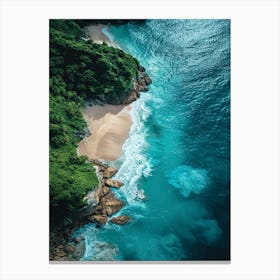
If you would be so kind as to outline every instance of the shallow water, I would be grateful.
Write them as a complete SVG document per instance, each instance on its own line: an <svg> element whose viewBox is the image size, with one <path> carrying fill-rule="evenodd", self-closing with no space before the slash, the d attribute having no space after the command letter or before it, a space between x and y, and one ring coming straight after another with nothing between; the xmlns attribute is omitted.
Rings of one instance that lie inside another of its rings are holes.
<svg viewBox="0 0 280 280"><path fill-rule="evenodd" d="M230 250L229 242L230 192L230 20L150 20L142 24L129 24L107 28L104 32L123 49L139 59L153 80L149 92L141 94L141 98L132 104L131 114L134 122L129 137L123 147L124 155L113 164L120 168L115 178L126 184L119 190L114 192L126 202L126 206L117 214L125 214L132 217L132 222L122 226L108 224L97 230L94 224L88 224L78 230L74 235L83 235L86 239L86 253L81 260L229 260Z"/></svg>

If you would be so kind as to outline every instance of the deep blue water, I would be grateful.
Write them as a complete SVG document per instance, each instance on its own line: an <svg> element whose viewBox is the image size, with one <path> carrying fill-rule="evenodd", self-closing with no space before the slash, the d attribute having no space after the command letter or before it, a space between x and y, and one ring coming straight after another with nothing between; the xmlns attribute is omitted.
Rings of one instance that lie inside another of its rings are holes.
<svg viewBox="0 0 280 280"><path fill-rule="evenodd" d="M127 214L134 220L129 224L122 226L109 224L100 229L96 229L94 224L86 225L76 233L85 236L87 245L84 260L225 260L230 258L230 20L150 20L142 24L129 24L105 29L106 34L127 52L138 58L153 80L149 92L141 94L141 98L133 104L131 113L134 121L129 138L123 146L124 156L114 163L120 169L115 177L126 184L114 193L127 203L119 214Z"/></svg>

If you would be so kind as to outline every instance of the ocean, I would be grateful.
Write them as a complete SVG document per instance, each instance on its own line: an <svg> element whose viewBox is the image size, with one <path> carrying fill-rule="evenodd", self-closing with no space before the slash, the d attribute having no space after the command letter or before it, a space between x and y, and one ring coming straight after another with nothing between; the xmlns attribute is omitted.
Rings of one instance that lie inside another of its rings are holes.
<svg viewBox="0 0 280 280"><path fill-rule="evenodd" d="M133 121L129 136L123 147L123 156L112 164L120 169L114 178L124 183L124 187L114 191L127 205L118 213L130 216L133 220L128 224L121 226L109 223L101 228L96 228L95 224L87 224L77 230L74 235L85 236L86 250L82 260L174 261L189 260L230 260L230 20L148 20L143 23L130 23L123 25L106 27L103 32L125 51L136 57L145 68L154 83L149 86L149 91L141 93L141 97L131 105L131 114Z"/></svg>

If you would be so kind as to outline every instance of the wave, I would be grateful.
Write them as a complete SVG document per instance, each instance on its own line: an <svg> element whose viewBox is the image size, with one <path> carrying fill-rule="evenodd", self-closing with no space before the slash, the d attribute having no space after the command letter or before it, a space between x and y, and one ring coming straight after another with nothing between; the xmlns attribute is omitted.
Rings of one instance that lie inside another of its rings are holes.
<svg viewBox="0 0 280 280"><path fill-rule="evenodd" d="M138 183L141 178L150 176L152 172L152 166L151 159L149 159L145 153L147 146L146 138L147 136L147 130L145 126L145 122L151 113L149 107L145 104L151 98L151 94L145 93L138 100L131 104L131 110L130 112L133 122L129 135L123 146L123 155L116 164L120 166L118 173L113 178L124 183L124 186L115 194L124 197L129 205L139 203L139 201L145 198L144 190L139 188Z"/></svg>
<svg viewBox="0 0 280 280"><path fill-rule="evenodd" d="M96 229L92 224L88 224L77 230L73 236L73 237L78 236L81 234L85 237L85 252L83 256L80 260L83 261L111 261L115 260L119 252L117 245L103 241L103 240L99 239L98 234L98 229Z"/></svg>

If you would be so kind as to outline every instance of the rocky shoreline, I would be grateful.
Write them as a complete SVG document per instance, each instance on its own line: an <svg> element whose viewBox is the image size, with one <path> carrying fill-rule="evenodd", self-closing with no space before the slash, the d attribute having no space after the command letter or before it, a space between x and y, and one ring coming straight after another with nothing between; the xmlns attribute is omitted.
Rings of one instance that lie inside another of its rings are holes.
<svg viewBox="0 0 280 280"><path fill-rule="evenodd" d="M125 203L115 196L111 189L122 187L123 183L111 178L118 172L118 170L96 159L88 161L95 167L99 182L98 187L88 193L84 198L86 205L72 216L65 220L63 225L50 231L49 261L78 261L84 254L86 246L84 238L80 236L72 238L74 231L83 225L90 222L95 224L97 228L109 222L119 225L123 225L131 221L130 217L122 215L115 215L124 207ZM152 82L144 67L137 64L136 76L130 81L130 85L126 92L119 95L106 96L92 100L88 100L92 103L98 104L125 105L132 103L140 97L140 92L144 92L148 91L148 87ZM90 134L89 128L86 128L82 131L76 132L76 136L80 138L88 137ZM102 35L102 28L97 27L94 31L98 35L96 40L104 41L105 34ZM106 38L105 43L110 43L110 39ZM117 47L112 42L112 47Z"/></svg>
<svg viewBox="0 0 280 280"><path fill-rule="evenodd" d="M123 225L131 221L130 217L122 215L111 217L124 207L125 203L116 197L110 188L119 188L124 184L116 180L110 179L116 174L118 170L112 167L107 164L95 159L96 160L89 160L95 168L99 181L98 187L87 194L85 197L86 206L76 213L73 217L69 217L64 223L64 226L50 233L50 242L49 261L77 261L84 255L85 249L85 241L83 237L78 237L71 240L71 237L75 230L84 224L91 222L96 224L96 227L100 227L108 222L120 225ZM116 100L107 100L107 103L116 105L121 104L130 104L138 98L140 97L140 92L144 92L148 91L148 87L146 87L152 83L152 81L146 72L144 67L140 66L137 79L133 80L133 88L129 91L124 99ZM80 133L79 137L85 137L89 135L88 127Z"/></svg>
<svg viewBox="0 0 280 280"><path fill-rule="evenodd" d="M123 105L129 104L135 100L140 97L140 92L144 92L148 91L148 86L153 82L149 76L146 72L146 70L143 66L139 65L137 71L138 72L135 78L133 78L131 82L131 86L128 90L121 95L107 96L100 100L93 101L98 104L102 104ZM121 49L121 47L114 42L103 32L103 28L109 24L104 22L104 24L100 23L95 23L84 27L87 38L84 38L84 40L92 39L92 41L98 44L104 43L111 47Z"/></svg>
<svg viewBox="0 0 280 280"><path fill-rule="evenodd" d="M50 237L50 253L49 257L50 261L77 261L84 255L85 249L85 241L83 237L71 238L74 230L86 223L90 222L95 223L97 228L109 222L120 225L123 225L130 222L131 218L123 215L119 215L112 217L111 216L117 213L125 204L124 202L117 198L111 190L111 188L120 188L124 184L111 178L113 176L117 173L117 169L109 166L109 165L98 160L90 160L96 170L99 181L98 187L87 194L84 199L85 199L87 205L83 208L74 216L65 221L66 225L62 228L53 232Z"/></svg>
<svg viewBox="0 0 280 280"><path fill-rule="evenodd" d="M142 92L146 92L149 90L148 87L151 83L152 85L152 80L147 73L144 67L139 65L139 69L137 71L137 77L133 78L131 81L131 86L128 90L128 91L121 95L117 96L116 95L112 96L106 96L106 98L99 100L100 99L94 100L94 103L99 104L123 105L126 105L131 103L135 101L140 97L140 93Z"/></svg>
<svg viewBox="0 0 280 280"><path fill-rule="evenodd" d="M127 98L121 101L121 104L129 104L132 102L136 101L140 96L140 92L147 92L148 90L148 85L152 84L152 81L148 74L146 72L145 68L142 66L140 66L138 72L137 80L136 78L133 82L133 87L130 93Z"/></svg>

